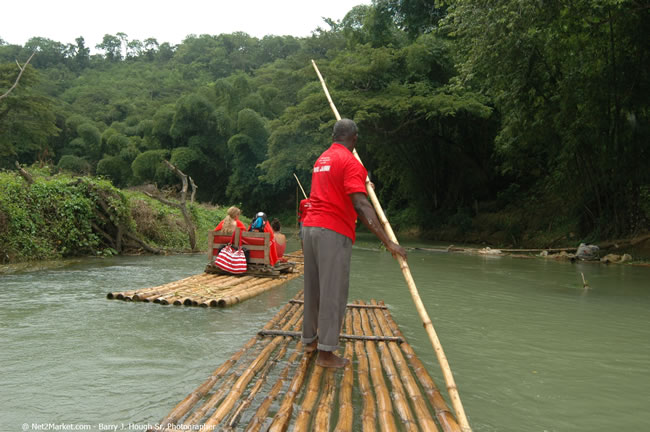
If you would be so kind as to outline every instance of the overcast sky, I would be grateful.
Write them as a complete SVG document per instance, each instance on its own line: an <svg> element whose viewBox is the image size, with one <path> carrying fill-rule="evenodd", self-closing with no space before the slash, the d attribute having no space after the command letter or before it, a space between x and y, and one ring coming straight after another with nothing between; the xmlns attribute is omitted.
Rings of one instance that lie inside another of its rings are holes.
<svg viewBox="0 0 650 432"><path fill-rule="evenodd" d="M188 34L216 34L242 31L259 38L268 35L308 36L319 26L328 28L323 21L323 17L339 20L354 6L360 4L370 4L372 0L326 0L322 1L306 0L180 0L176 1L162 0L155 1L147 0L18 0L3 1L0 28L0 36L6 43L22 45L33 36L45 37L65 44L74 42L77 37L83 36L87 47L94 48L106 34L126 33L129 40L155 38L161 43L179 44Z"/></svg>

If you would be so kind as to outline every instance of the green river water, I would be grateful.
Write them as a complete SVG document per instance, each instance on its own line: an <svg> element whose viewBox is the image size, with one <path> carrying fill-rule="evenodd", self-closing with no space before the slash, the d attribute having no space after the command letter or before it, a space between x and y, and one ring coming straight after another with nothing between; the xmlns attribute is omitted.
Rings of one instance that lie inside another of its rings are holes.
<svg viewBox="0 0 650 432"><path fill-rule="evenodd" d="M650 431L650 268L559 261L413 251L409 255L410 268L452 368L463 404L474 431ZM155 424L261 328L303 286L300 278L229 309L180 307L106 300L106 292L143 288L173 281L201 272L206 260L205 255L181 255L164 257L121 257L75 260L54 269L0 274L0 431L41 430L67 430L84 425L94 431L116 425L119 430L142 430L146 424ZM350 300L385 300L399 326L445 395L444 379L396 262L385 252L376 251L377 242L361 238L353 251ZM593 289L582 289L581 271ZM407 242L407 246L432 246Z"/></svg>

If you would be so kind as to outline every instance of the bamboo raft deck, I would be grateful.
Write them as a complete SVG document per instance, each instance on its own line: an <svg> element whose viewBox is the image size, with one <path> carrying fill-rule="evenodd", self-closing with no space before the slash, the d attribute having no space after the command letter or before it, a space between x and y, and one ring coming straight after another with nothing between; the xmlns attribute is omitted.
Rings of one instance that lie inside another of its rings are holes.
<svg viewBox="0 0 650 432"><path fill-rule="evenodd" d="M304 311L300 293L282 308L256 335L219 367L200 385L178 404L150 431L167 432L180 430L223 431L284 431L288 429L299 431L377 431L432 431L457 432L461 430L456 420L426 369L404 337L383 302L370 301L370 305L360 301L348 305L341 337L341 349L350 362L343 370L323 368L315 364L315 353L303 353L299 335ZM361 406L355 409L352 401Z"/></svg>
<svg viewBox="0 0 650 432"><path fill-rule="evenodd" d="M153 287L136 290L108 293L106 298L127 301L151 302L166 305L178 305L208 307L225 307L233 305L260 294L299 276L303 274L303 256L299 253L284 255L296 264L293 271L276 277L266 277L246 275L237 276L208 273L202 273L173 282Z"/></svg>

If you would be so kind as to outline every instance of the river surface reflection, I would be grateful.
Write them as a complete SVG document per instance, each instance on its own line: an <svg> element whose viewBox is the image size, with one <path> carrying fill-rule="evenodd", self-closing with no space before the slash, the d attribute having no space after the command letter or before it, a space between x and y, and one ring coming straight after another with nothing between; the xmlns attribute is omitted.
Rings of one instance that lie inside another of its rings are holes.
<svg viewBox="0 0 650 432"><path fill-rule="evenodd" d="M650 411L646 406L650 391L650 269L646 268L541 260L411 251L408 261L423 301L434 324L454 374L459 392L474 431L650 431ZM139 425L156 423L266 323L301 288L301 278L228 309L179 307L106 300L106 292L143 288L180 279L202 271L205 255L183 255L163 257L120 257L78 260L54 269L0 275L0 366L0 431L17 431L24 424L54 423L104 425ZM361 235L353 254L350 300L385 300L401 329L443 391L444 383L435 355L411 299L398 266L388 253L376 250L378 242ZM582 272L593 289L582 289ZM423 243L404 243L408 246L431 246Z"/></svg>

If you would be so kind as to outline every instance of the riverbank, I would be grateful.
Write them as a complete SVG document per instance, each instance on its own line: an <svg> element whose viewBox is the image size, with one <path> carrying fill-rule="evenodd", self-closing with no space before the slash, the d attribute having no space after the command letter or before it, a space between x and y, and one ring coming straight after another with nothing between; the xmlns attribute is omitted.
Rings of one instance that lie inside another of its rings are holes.
<svg viewBox="0 0 650 432"><path fill-rule="evenodd" d="M225 215L228 205L220 206L190 202L184 204L188 218L179 207L180 197L172 192L164 194L152 186L120 190L102 178L72 176L65 174L51 174L47 167L40 170L31 167L32 184L15 172L0 172L0 265L10 264L17 268L24 262L33 264L37 268L47 261L75 257L150 254L173 254L205 251L207 247L207 234ZM603 257L608 254L631 255L633 263L650 262L650 234L646 233L629 239L594 241L579 238L574 227L569 223L550 225L546 231L534 230L536 224L517 222L510 213L483 213L475 217L456 217L441 228L425 230L418 228L396 230L399 238L432 240L462 247L466 253L479 253L482 248L498 249L505 253L551 253L553 249L575 250L582 242L599 245ZM293 214L289 211L282 220L284 226L293 227ZM359 232L365 232L365 227L359 226Z"/></svg>
<svg viewBox="0 0 650 432"><path fill-rule="evenodd" d="M16 172L0 172L0 264L14 264L24 262L41 262L73 257L125 255L146 253L153 254L171 254L201 251L207 249L207 234L226 214L227 206L217 206L181 201L173 194L165 194L153 188L146 189L118 189L102 178L73 176L61 173L53 174L46 168L41 170L30 169L30 180L24 179Z"/></svg>

